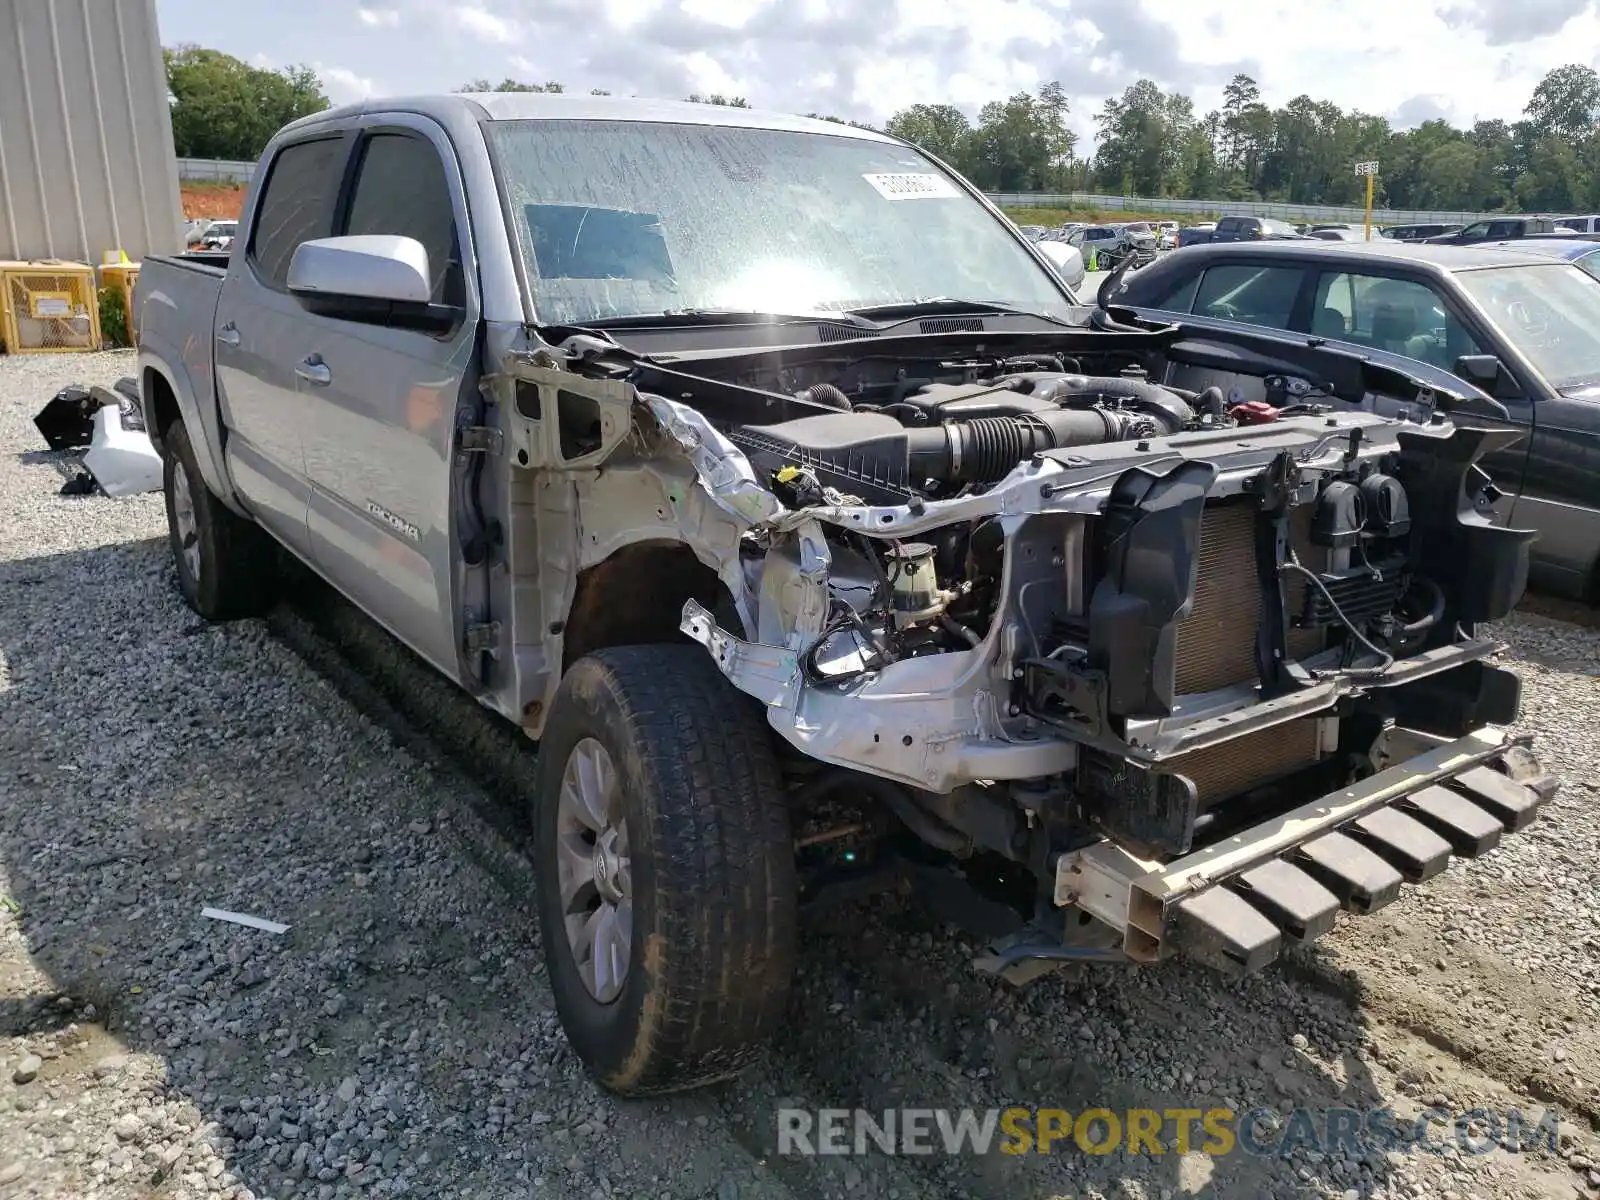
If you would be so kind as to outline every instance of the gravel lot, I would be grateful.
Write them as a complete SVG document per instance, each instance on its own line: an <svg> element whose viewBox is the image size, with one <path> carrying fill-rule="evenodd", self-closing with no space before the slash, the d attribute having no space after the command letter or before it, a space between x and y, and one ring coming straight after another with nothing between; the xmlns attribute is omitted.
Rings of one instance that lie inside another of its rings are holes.
<svg viewBox="0 0 1600 1200"><path fill-rule="evenodd" d="M170 577L161 498L58 497L65 462L44 452L30 418L64 382L109 382L133 369L129 354L0 360L0 1197L228 1196L764 1197L1562 1197L1600 1189L1600 792L1600 630L1529 614L1500 629L1527 681L1526 721L1566 780L1552 812L1529 832L1248 982L1229 986L1193 968L1079 969L1018 992L970 971L975 946L891 898L841 909L808 923L791 1020L765 1060L737 1083L669 1101L618 1104L587 1082L559 1032L527 903L531 888L517 817L530 753L328 601L316 599L264 621L207 628L182 607ZM1385 1106L1408 1119L1430 1106L1542 1109L1550 1102L1565 1116L1562 1154L1295 1153L1286 1158L1090 1155L784 1159L773 1154L778 1106L858 1106ZM282 936L201 918L208 904L290 924Z"/></svg>

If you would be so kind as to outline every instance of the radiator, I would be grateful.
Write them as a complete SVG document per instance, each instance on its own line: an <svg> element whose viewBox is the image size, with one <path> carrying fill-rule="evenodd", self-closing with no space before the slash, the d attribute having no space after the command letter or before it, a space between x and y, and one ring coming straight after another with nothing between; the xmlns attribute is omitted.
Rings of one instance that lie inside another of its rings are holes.
<svg viewBox="0 0 1600 1200"><path fill-rule="evenodd" d="M1178 625L1175 650L1175 695L1199 693L1256 681L1255 649L1260 609L1260 590L1255 563L1255 507L1247 502L1210 504L1203 510L1198 551L1199 565L1192 613ZM1325 561L1325 552L1309 543L1311 505L1302 505L1291 511L1291 541L1301 562L1315 570ZM1326 646L1327 630L1297 629L1290 625L1287 640L1290 656L1301 659ZM1286 589L1290 621L1301 611L1306 583L1301 576L1290 574Z"/></svg>
<svg viewBox="0 0 1600 1200"><path fill-rule="evenodd" d="M1223 743L1181 755L1162 764L1162 771L1185 775L1195 784L1200 812L1214 804L1304 768L1322 759L1318 718L1304 718L1244 735Z"/></svg>

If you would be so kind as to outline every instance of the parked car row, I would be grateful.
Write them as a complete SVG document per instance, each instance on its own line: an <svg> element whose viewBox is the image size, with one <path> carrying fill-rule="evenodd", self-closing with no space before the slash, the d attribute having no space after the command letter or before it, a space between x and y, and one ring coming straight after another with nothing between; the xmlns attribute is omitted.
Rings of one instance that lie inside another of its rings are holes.
<svg viewBox="0 0 1600 1200"><path fill-rule="evenodd" d="M1033 241L1112 241L1106 232L1087 239L1082 232L1090 228L1153 235L1158 250L1216 242L1310 239L1332 241L1364 241L1380 238L1391 241L1467 245L1537 236L1561 236L1568 233L1600 234L1600 215L1567 217L1538 214L1513 214L1471 222L1425 222L1369 226L1362 222L1290 222L1266 216L1227 216L1215 221L1197 222L1182 226L1176 221L1109 223L1097 225L1069 223L1053 228L1037 225L1020 225L1021 231Z"/></svg>
<svg viewBox="0 0 1600 1200"><path fill-rule="evenodd" d="M1304 239L1292 242L1215 244L1173 255L1122 282L1110 302L1157 321L1181 315L1185 326L1261 327L1307 335L1308 344L1346 349L1362 360L1414 371L1448 393L1466 392L1471 398L1452 412L1456 422L1520 435L1514 441L1490 440L1480 461L1505 494L1495 516L1513 526L1538 530L1531 577L1537 587L1600 603L1600 237L1530 235L1490 243L1409 245L1391 240L1352 244Z"/></svg>

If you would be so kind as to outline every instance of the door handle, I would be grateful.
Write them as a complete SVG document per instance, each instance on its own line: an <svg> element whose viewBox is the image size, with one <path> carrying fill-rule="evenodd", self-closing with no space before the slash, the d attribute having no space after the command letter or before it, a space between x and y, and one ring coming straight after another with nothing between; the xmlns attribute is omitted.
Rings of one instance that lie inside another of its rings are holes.
<svg viewBox="0 0 1600 1200"><path fill-rule="evenodd" d="M322 361L319 355L312 355L301 362L295 369L295 373L298 377L315 386L325 386L331 383L332 375L330 368Z"/></svg>
<svg viewBox="0 0 1600 1200"><path fill-rule="evenodd" d="M241 340L241 336L234 323L230 321L221 326L218 330L216 336L218 341L228 346L238 346Z"/></svg>

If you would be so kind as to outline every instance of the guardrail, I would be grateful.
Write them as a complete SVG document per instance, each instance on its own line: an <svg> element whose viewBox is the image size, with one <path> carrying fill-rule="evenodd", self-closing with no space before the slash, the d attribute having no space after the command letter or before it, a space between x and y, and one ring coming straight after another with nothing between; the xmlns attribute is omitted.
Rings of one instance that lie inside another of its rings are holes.
<svg viewBox="0 0 1600 1200"><path fill-rule="evenodd" d="M249 183L256 165L253 161L214 160L179 157L177 162L179 180Z"/></svg>
<svg viewBox="0 0 1600 1200"><path fill-rule="evenodd" d="M1230 215L1272 217L1290 221L1363 222L1365 215L1363 206L1303 205L1259 201L1192 200L1154 197L1148 198L1077 193L987 193L991 202L1010 208L1030 208L1124 210L1197 216ZM1502 214L1460 211L1375 209L1371 217L1376 224L1403 224L1436 222L1463 223Z"/></svg>

